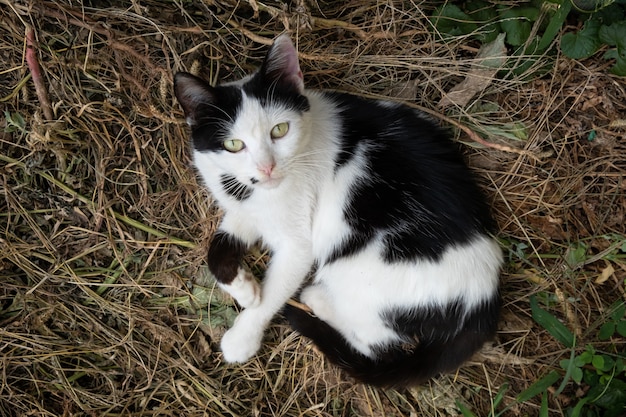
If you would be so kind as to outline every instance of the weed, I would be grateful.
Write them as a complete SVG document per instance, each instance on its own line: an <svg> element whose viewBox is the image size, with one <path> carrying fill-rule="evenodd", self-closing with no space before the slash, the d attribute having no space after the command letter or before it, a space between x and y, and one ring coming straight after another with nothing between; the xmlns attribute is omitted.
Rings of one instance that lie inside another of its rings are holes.
<svg viewBox="0 0 626 417"><path fill-rule="evenodd" d="M505 383L493 399L494 406L488 417L500 417L515 404L521 404L539 395L542 396L539 416L548 416L547 399L549 395L557 397L573 384L577 394L575 404L566 409L566 415L573 417L597 417L601 416L612 417L622 416L626 410L626 351L620 351L616 343L609 343L606 350L602 351L591 344L586 344L583 351L577 344L576 336L555 316L540 306L536 296L530 298L530 305L533 319L553 337L569 350L569 357L559 360L560 370L553 370L538 380L516 397L514 402L496 413L495 408L501 403L504 393L509 388ZM610 306L608 317L597 333L597 340L608 341L613 337L626 337L626 303L619 301ZM473 412L461 403L457 402L458 408L465 417L476 416ZM558 388L552 388L560 380Z"/></svg>
<svg viewBox="0 0 626 417"><path fill-rule="evenodd" d="M9 133L18 132L22 134L26 134L27 132L26 127L26 123L22 115L16 112L12 113L5 109L4 116L5 114L6 125L4 128L5 133Z"/></svg>
<svg viewBox="0 0 626 417"><path fill-rule="evenodd" d="M506 42L514 51L513 56L524 58L516 64L509 68L516 74L521 74L529 68L535 60L531 57L548 52L557 34L567 26L567 18L574 14L577 22L583 25L580 29L563 34L560 43L560 49L567 56L573 59L582 59L591 57L604 47L609 47L602 58L616 61L611 70L615 75L626 76L626 0L585 2L568 0L543 1L536 0L513 7L501 4L494 6L491 2L480 0L472 0L464 2L450 2L436 9L431 18L433 24L439 34L445 38L460 36L472 36L483 43L493 41L500 32L506 34Z"/></svg>

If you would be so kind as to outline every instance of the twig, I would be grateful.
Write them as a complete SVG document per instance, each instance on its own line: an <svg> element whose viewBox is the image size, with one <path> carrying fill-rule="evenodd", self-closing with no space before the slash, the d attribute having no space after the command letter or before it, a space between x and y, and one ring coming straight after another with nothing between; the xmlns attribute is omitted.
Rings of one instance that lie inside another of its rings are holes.
<svg viewBox="0 0 626 417"><path fill-rule="evenodd" d="M526 150L513 147L506 145L490 142L485 140L472 130L468 127L453 119L440 114L436 116L447 122L457 127L467 134L473 141L482 145L486 147L510 153L515 153L521 155L528 156L534 160L539 162L539 158L531 152Z"/></svg>
<svg viewBox="0 0 626 417"><path fill-rule="evenodd" d="M313 315L313 310L308 306L293 299L288 299L287 304L297 308L306 312L312 315Z"/></svg>
<svg viewBox="0 0 626 417"><path fill-rule="evenodd" d="M510 153L515 153L521 155L527 156L536 161L541 160L536 155L529 151L505 145L494 143L487 141L482 138L468 127L453 119L431 109L409 102L403 101L403 103L411 107L419 110L452 125L453 125L465 132L473 141L486 147ZM377 99L386 98L379 95L359 93L359 95L369 98Z"/></svg>
<svg viewBox="0 0 626 417"><path fill-rule="evenodd" d="M27 74L16 86L7 96L3 97L0 98L0 102L5 102L10 100L15 97L28 81L32 78L32 74Z"/></svg>
<svg viewBox="0 0 626 417"><path fill-rule="evenodd" d="M539 158L531 152L526 150L487 141L481 137L470 128L455 120L442 114L426 108L409 103L407 103L409 106L417 108L422 111L453 125L460 129L470 137L475 142L486 147L509 153L514 153L532 158L534 160L538 162Z"/></svg>
<svg viewBox="0 0 626 417"><path fill-rule="evenodd" d="M233 28L240 31L243 35L247 37L251 40L258 43L265 45L272 45L273 40L257 35L251 31L246 29L241 25L240 25L232 19L231 19L226 22Z"/></svg>
<svg viewBox="0 0 626 417"><path fill-rule="evenodd" d="M35 33L33 28L28 25L26 27L26 62L32 76L37 96L41 106L45 120L49 121L54 119L54 117L47 90L43 78L41 68L37 59Z"/></svg>

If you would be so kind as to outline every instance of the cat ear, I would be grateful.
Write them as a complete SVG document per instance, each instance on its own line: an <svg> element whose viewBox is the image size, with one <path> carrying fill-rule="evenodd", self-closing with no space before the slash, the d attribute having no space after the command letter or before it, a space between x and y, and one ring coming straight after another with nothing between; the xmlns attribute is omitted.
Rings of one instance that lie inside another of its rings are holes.
<svg viewBox="0 0 626 417"><path fill-rule="evenodd" d="M194 126L197 120L198 112L201 107L205 109L213 104L215 99L214 91L210 84L200 78L185 72L178 72L174 78L174 86L175 94L184 111L187 121L190 126Z"/></svg>
<svg viewBox="0 0 626 417"><path fill-rule="evenodd" d="M276 39L270 49L261 68L261 73L272 81L276 81L301 93L304 89L303 75L299 65L297 52L288 34L283 34Z"/></svg>

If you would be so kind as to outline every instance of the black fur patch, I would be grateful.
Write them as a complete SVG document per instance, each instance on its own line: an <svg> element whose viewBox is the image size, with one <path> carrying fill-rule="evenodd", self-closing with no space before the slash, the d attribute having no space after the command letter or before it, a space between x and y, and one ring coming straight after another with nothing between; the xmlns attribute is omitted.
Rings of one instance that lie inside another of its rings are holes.
<svg viewBox="0 0 626 417"><path fill-rule="evenodd" d="M226 193L234 198L239 201L242 201L250 197L254 189L240 182L234 177L230 175L223 174L221 177L221 183Z"/></svg>
<svg viewBox="0 0 626 417"><path fill-rule="evenodd" d="M360 182L353 187L344 215L354 234L338 249L333 259L354 253L371 237L380 236L385 244L384 258L389 262L413 260L424 258L437 260L449 246L468 242L475 235L492 231L493 223L481 192L474 180L472 173L466 166L456 143L449 139L445 131L409 107L399 105L387 106L375 101L340 93L327 93L340 110L342 149L336 160L336 170L352 159L357 149L364 149L367 162L368 179Z"/></svg>
<svg viewBox="0 0 626 417"><path fill-rule="evenodd" d="M231 86L219 86L213 88L213 103L199 106L194 115L195 125L192 129L192 141L194 148L198 151L225 151L223 145L224 140L229 139L227 135L227 131L229 127L236 118L240 109L242 98L241 89Z"/></svg>
<svg viewBox="0 0 626 417"><path fill-rule="evenodd" d="M214 236L208 251L208 265L211 272L220 283L226 284L230 284L236 276L242 259L246 252L247 248L243 242L233 236L223 232L218 231Z"/></svg>
<svg viewBox="0 0 626 417"><path fill-rule="evenodd" d="M377 350L374 358L367 357L354 350L340 333L325 322L295 307L286 306L285 313L292 327L303 335L312 339L322 352L331 361L361 382L383 387L405 387L423 383L429 379L442 373L452 371L461 365L495 335L500 303L497 292L491 299L461 318L458 303L453 303L448 307L441 310L429 310L398 311L385 313L390 324L399 334L406 336L404 342Z"/></svg>
<svg viewBox="0 0 626 417"><path fill-rule="evenodd" d="M387 324L399 334L411 339L415 339L423 341L442 343L454 338L461 332L473 332L491 335L495 334L500 303L497 293L493 298L483 303L477 309L467 312L461 301L453 301L444 306L419 307L410 309L393 309L382 314Z"/></svg>
<svg viewBox="0 0 626 417"><path fill-rule="evenodd" d="M284 107L301 113L309 110L310 106L307 98L296 91L288 84L284 84L279 81L269 80L263 73L261 69L247 82L243 85L243 89L246 94L259 100L262 106L279 105Z"/></svg>

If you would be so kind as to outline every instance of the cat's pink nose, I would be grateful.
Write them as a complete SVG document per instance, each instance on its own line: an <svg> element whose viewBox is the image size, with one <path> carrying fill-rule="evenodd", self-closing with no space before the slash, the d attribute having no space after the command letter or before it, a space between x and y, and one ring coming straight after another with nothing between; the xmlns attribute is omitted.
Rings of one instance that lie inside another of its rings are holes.
<svg viewBox="0 0 626 417"><path fill-rule="evenodd" d="M273 161L272 163L260 166L259 169L262 173L266 174L268 177L271 176L272 172L275 167L275 163Z"/></svg>

